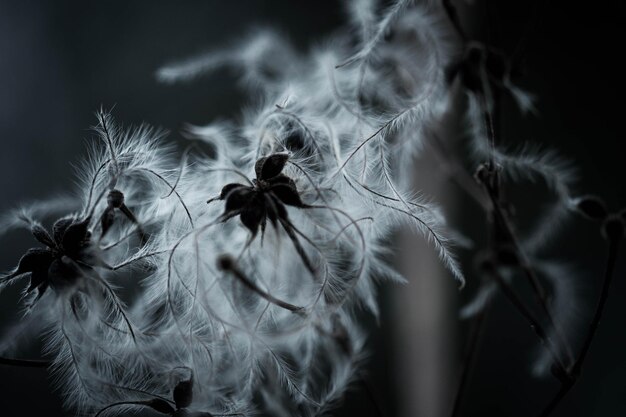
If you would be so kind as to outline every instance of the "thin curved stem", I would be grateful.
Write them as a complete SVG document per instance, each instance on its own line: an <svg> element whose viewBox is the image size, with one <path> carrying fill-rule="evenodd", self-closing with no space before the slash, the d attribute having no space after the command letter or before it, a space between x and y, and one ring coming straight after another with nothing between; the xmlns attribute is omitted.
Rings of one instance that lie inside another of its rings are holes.
<svg viewBox="0 0 626 417"><path fill-rule="evenodd" d="M599 327L600 321L608 298L610 287L612 282L620 244L620 240L613 240L609 242L608 254L605 268L601 294L581 350L569 372L572 378L564 382L558 392L540 414L540 417L548 417L556 408L575 384L580 374L584 361L587 356L595 335Z"/></svg>
<svg viewBox="0 0 626 417"><path fill-rule="evenodd" d="M0 365L15 366L35 368L46 368L50 366L51 362L44 360L40 360L22 359L12 358L0 357Z"/></svg>
<svg viewBox="0 0 626 417"><path fill-rule="evenodd" d="M482 311L475 317L465 354L458 386L455 396L451 417L458 417L460 412L465 390L470 378L471 373L478 356L479 347L482 336L484 332L490 305L486 305Z"/></svg>
<svg viewBox="0 0 626 417"><path fill-rule="evenodd" d="M498 284L502 292L524 318L548 350L555 364L559 367L561 371L557 376L562 383L566 383L570 378L566 366L563 362L559 354L558 346L550 339L546 331L539 321L518 296L512 288L500 275L495 268L491 268L489 272L491 276Z"/></svg>
<svg viewBox="0 0 626 417"><path fill-rule="evenodd" d="M267 301L277 306L295 313L301 314L305 314L305 310L304 307L297 306L277 298L266 292L260 288L254 283L235 265L233 260L228 257L224 256L220 260L221 269L232 274L236 278L246 287L256 293Z"/></svg>

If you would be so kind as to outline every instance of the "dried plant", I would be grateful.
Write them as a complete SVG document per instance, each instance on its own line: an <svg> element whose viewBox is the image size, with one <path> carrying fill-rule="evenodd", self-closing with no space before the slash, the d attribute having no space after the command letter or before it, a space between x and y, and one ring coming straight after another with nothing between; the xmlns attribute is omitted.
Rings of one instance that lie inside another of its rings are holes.
<svg viewBox="0 0 626 417"><path fill-rule="evenodd" d="M79 190L72 199L39 203L8 214L2 220L2 230L25 225L42 247L29 248L16 267L0 278L1 288L27 278L27 315L4 334L46 338L45 361L18 359L20 347L6 341L1 344L3 364L49 367L64 391L66 406L81 414L112 415L145 408L165 415L322 415L341 399L364 359L365 335L358 312L365 310L378 315L376 285L378 280L405 281L388 263L387 240L397 228L413 228L428 240L451 275L462 287L466 279L452 250L455 238L463 235L447 225L443 210L412 187L409 174L426 143L437 149L458 180L483 206L490 221L490 245L480 257L480 274L485 278L475 301L463 310L464 317L482 317L498 287L529 322L546 348L537 362L538 374L550 368L568 390L578 374L606 299L605 293L582 353L574 356L570 335L564 331L561 302L570 295L561 263L541 258L540 250L572 211L600 221L611 247L607 275L607 290L623 229L624 215L609 215L600 200L572 195L573 172L555 153L523 145L517 153L499 148L491 119L500 93L509 94L524 112L532 109L532 97L513 84L514 65L499 52L467 38L451 3L397 1L383 11L374 0L353 0L348 5L349 26L308 54L300 54L277 31L257 30L227 48L162 67L156 76L165 83L185 83L223 66L235 69L254 103L238 121L186 127L185 136L202 146L191 146L178 158L163 133L144 126L123 130L106 111L97 111L96 139L79 169ZM532 232L521 238L512 225L503 191L510 182L539 179L555 194L554 204ZM444 150L455 143L437 135L437 125L458 93L466 95L476 183L464 168L465 162ZM519 274L530 281L540 308L537 312L513 288ZM49 233L39 222L61 214Z"/></svg>

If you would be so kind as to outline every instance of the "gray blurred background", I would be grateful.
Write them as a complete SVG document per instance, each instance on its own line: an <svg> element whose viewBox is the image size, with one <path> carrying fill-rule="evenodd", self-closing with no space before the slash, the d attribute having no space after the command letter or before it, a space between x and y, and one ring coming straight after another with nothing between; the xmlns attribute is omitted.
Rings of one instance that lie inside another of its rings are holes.
<svg viewBox="0 0 626 417"><path fill-rule="evenodd" d="M237 117L248 99L235 88L235 79L226 70L184 85L159 85L152 74L159 65L222 45L256 25L273 25L281 29L304 51L333 32L345 19L340 1L106 1L0 1L0 213L19 203L73 191L73 164L83 155L95 109L115 107L114 118L127 125L145 122L170 130L169 140L179 141L182 123L202 124L219 117ZM522 85L537 95L537 116L519 116L511 102L503 101L501 130L508 143L530 140L557 148L580 168L579 192L602 195L613 210L626 206L623 140L624 96L624 2L617 0L576 5L572 2L493 2L489 8L477 0L472 7L459 0L463 17L475 35L511 52L524 32L529 28ZM362 381L355 384L334 416L396 416L445 417L450 413L467 326L456 319L458 308L471 297L478 280L471 267L472 253L461 253L470 282L461 294L452 279L440 270L415 236L399 236L398 264L411 280L407 287L385 285L381 292L382 314L380 323L364 316L371 330L369 349L371 355ZM537 344L533 333L505 301L498 297L490 315L478 360L463 405L462 416L534 416L559 387L553 379L534 379L530 374L531 351ZM554 416L626 416L626 276L622 250L614 285L602 324L578 383ZM63 416L58 393L52 390L52 380L43 370L0 367L0 416ZM575 283L585 301L579 307L582 321L590 316L600 281L606 247L593 224L576 220L553 253L572 262L584 276ZM450 204L455 223L477 239L479 248L484 242L484 215L442 178L427 157L420 161L420 184ZM27 232L10 232L0 241L0 270L10 269L32 242ZM0 329L18 319L16 297L20 290L15 286L0 294ZM517 211L537 210L537 197L529 186L516 193ZM24 357L37 357L37 347L24 352Z"/></svg>

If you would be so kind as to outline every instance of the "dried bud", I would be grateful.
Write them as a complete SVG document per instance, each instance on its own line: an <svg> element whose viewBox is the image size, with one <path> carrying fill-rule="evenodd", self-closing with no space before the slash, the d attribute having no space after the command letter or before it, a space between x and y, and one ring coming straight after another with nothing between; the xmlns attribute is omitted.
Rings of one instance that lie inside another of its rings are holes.
<svg viewBox="0 0 626 417"><path fill-rule="evenodd" d="M177 408L185 408L192 404L193 396L193 382L190 378L189 380L180 381L175 387L173 395L175 403Z"/></svg>
<svg viewBox="0 0 626 417"><path fill-rule="evenodd" d="M230 255L226 254L221 254L217 259L217 266L218 270L225 271L229 271L234 269L234 261L232 257Z"/></svg>
<svg viewBox="0 0 626 417"><path fill-rule="evenodd" d="M116 208L120 208L124 203L124 194L120 191L116 189L112 189L109 193L107 197L107 202L109 206Z"/></svg>

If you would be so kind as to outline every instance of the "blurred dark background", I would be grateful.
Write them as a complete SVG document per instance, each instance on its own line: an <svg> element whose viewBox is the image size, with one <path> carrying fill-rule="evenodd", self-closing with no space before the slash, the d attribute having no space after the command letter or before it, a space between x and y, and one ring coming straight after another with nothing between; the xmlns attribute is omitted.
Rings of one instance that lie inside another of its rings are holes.
<svg viewBox="0 0 626 417"><path fill-rule="evenodd" d="M74 162L83 155L95 109L115 107L114 118L127 125L145 122L170 130L170 140L178 140L182 123L202 124L214 119L237 117L248 98L235 87L235 78L225 71L183 85L158 85L153 75L157 66L219 46L259 25L277 26L304 51L344 23L343 2L235 1L106 1L0 1L0 191L0 213L23 202L72 191ZM520 116L510 101L502 101L501 132L509 145L529 140L558 150L577 165L580 176L577 192L601 195L613 210L625 207L623 131L625 85L622 58L626 36L624 1L616 0L593 3L545 2L472 2L456 1L471 32L511 53L524 33L528 33L525 51L525 73L520 84L537 96L537 115ZM386 285L381 292L383 311L379 325L369 317L371 358L365 370L367 383L356 383L334 416L379 416L375 401L385 416L407 415L412 394L428 398L433 384L439 405L421 412L418 417L448 416L467 325L455 319L458 308L471 297L477 280L471 269L471 253L463 254L470 284L460 294L449 276L437 277L436 312L411 309L397 303L399 291L407 294L425 288L418 280L402 288ZM535 416L559 386L553 378L536 379L530 375L532 351L537 344L533 333L506 301L498 297L490 315L482 347L463 405L462 416ZM602 324L578 383L554 416L626 416L626 267L622 249L617 274ZM576 219L553 250L554 255L572 263L581 277L572 277L583 301L579 308L582 322L589 318L597 296L606 249L595 225ZM64 416L57 393L51 389L53 379L42 370L0 367L0 416ZM410 378L421 369L406 363L407 339L417 340L421 346L431 346L431 356L447 361L436 379ZM475 237L484 229L484 215L462 197L449 197L455 205L455 222ZM10 269L31 242L27 232L11 232L1 238L0 270ZM16 299L19 289L14 286L0 295L0 327L18 319ZM536 210L539 202L531 188L523 189L517 200L519 212ZM34 357L39 353L31 348L23 356ZM412 327L413 319L419 319L422 327ZM441 333L434 345L430 336ZM411 246L401 252L410 255Z"/></svg>

